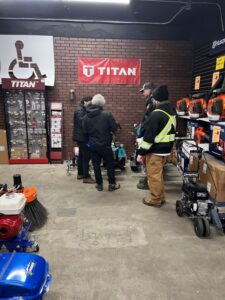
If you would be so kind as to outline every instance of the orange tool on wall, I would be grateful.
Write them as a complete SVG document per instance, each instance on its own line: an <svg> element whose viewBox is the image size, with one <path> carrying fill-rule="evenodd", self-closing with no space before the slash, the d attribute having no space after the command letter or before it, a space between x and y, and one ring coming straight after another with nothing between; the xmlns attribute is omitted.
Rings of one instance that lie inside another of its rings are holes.
<svg viewBox="0 0 225 300"><path fill-rule="evenodd" d="M207 104L206 99L206 95L202 93L198 93L200 94L194 94L189 102L189 114L190 118L197 119L195 118L204 117L206 114Z"/></svg>
<svg viewBox="0 0 225 300"><path fill-rule="evenodd" d="M189 105L189 98L187 97L185 97L179 100L177 100L176 105L176 109L177 115L181 115L179 116L185 115L187 114Z"/></svg>
<svg viewBox="0 0 225 300"><path fill-rule="evenodd" d="M199 144L201 143L205 143L209 142L209 135L205 132L203 127L198 127L195 132L194 137L195 141Z"/></svg>

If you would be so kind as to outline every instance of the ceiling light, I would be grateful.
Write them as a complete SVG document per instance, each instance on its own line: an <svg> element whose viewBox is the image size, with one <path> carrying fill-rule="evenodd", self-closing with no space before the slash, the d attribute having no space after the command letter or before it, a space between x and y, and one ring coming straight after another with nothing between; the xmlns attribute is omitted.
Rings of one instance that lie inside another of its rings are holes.
<svg viewBox="0 0 225 300"><path fill-rule="evenodd" d="M82 2L97 3L112 4L129 4L130 2L130 0L65 0L63 1L76 2Z"/></svg>

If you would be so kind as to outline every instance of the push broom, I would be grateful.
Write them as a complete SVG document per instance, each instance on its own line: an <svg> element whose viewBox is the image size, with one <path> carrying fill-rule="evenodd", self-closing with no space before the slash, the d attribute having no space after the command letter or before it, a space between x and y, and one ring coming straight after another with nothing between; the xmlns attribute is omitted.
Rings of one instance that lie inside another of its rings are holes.
<svg viewBox="0 0 225 300"><path fill-rule="evenodd" d="M21 176L20 174L16 174L13 176L14 186L18 192L22 192L25 195L26 199L26 204L24 210L24 214L25 216L31 223L30 231L41 228L47 221L48 215L47 209L38 201L37 196L37 189L34 187L23 187L22 182Z"/></svg>

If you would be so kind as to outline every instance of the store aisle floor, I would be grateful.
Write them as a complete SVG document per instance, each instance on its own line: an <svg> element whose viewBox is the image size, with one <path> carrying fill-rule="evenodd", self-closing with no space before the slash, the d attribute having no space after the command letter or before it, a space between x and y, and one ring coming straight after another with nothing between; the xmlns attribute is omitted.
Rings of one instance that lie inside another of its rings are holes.
<svg viewBox="0 0 225 300"><path fill-rule="evenodd" d="M135 188L140 176L129 171L118 173L118 181L121 185L121 189L112 193L107 192L107 185L105 181L105 191L97 192L93 185L85 185L75 179L75 172L70 176L66 175L65 165L35 165L19 166L1 165L0 182L12 183L12 177L14 173L21 173L24 185L35 185L38 189L38 198L47 208L49 212L49 220L47 225L42 229L33 233L40 246L40 253L49 261L53 280L51 288L45 300L204 300L225 300L225 236L218 234L212 226L210 239L203 240L196 238L191 221L186 218L178 218L175 211L175 201L180 197L181 177L174 166L170 165L166 167L166 186L167 204L160 209L143 206L141 199L149 193Z"/></svg>

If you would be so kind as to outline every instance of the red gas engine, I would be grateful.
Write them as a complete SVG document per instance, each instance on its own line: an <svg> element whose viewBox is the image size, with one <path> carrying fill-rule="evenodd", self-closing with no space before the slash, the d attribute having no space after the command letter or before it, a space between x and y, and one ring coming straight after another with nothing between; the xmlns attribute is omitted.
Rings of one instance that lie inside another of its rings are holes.
<svg viewBox="0 0 225 300"><path fill-rule="evenodd" d="M207 112L210 121L217 121L224 120L225 118L225 91L224 89L224 94L217 95L216 97L210 99L208 103L208 114Z"/></svg>
<svg viewBox="0 0 225 300"><path fill-rule="evenodd" d="M188 113L189 103L189 98L185 97L181 99L176 102L176 109L177 115L178 115L182 116L187 114Z"/></svg>
<svg viewBox="0 0 225 300"><path fill-rule="evenodd" d="M199 144L202 143L208 143L209 141L209 136L205 131L203 127L198 127L195 132L194 137L195 141Z"/></svg>
<svg viewBox="0 0 225 300"><path fill-rule="evenodd" d="M208 103L207 115L208 115L210 121L217 121L224 120L225 118L225 79L224 75L221 75L214 86L212 87L212 91L211 91Z"/></svg>
<svg viewBox="0 0 225 300"><path fill-rule="evenodd" d="M195 119L200 117L204 117L206 113L207 105L206 99L204 98L205 94L196 94L194 95L193 95L191 100L189 102L189 114L190 118L191 118Z"/></svg>
<svg viewBox="0 0 225 300"><path fill-rule="evenodd" d="M7 193L3 194L0 198L0 239L3 239L8 240L18 236L23 227L24 219L22 212L24 208L26 203L26 199L23 193L17 193L11 192L13 193Z"/></svg>

